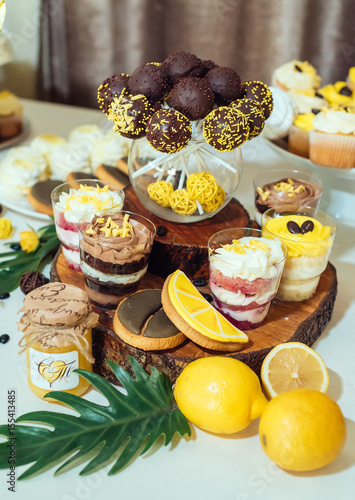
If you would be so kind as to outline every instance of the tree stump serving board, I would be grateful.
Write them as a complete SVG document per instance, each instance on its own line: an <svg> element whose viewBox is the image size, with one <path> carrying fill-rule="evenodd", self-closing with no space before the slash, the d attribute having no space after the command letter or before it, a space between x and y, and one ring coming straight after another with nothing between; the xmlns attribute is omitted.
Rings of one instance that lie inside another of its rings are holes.
<svg viewBox="0 0 355 500"><path fill-rule="evenodd" d="M95 371L116 384L118 382L104 360L113 360L131 373L128 354L135 358L148 373L152 365L169 376L173 382L185 366L194 359L205 356L218 355L230 356L244 362L259 375L262 362L267 353L277 344L289 341L299 341L311 346L320 335L331 318L337 291L336 269L329 263L321 278L315 295L310 299L301 303L284 302L277 300L273 302L265 322L261 327L247 331L249 341L241 351L223 353L202 348L188 339L181 345L173 349L161 351L144 351L124 343L113 331L112 323L114 311L93 308L100 315L99 324L93 331L93 352L95 359ZM172 272L179 267L192 277L208 275L207 258L207 241L210 234L227 227L243 227L251 224L248 214L235 199L214 218L208 220L208 224L175 224L160 220L145 210L134 197L134 191L130 187L127 192L129 201L124 208L146 215L157 225L167 226L169 237L176 235L166 244L169 251L169 264L159 276L155 273L148 272L140 284L139 289L153 288L162 289L167 270ZM62 252L59 250L51 265L51 281L59 281L75 285L84 289L84 277L82 273L71 270L66 266ZM161 252L165 244L164 237L158 240L158 257L161 264ZM198 288L202 292L210 292L206 288ZM163 254L167 256L165 247Z"/></svg>

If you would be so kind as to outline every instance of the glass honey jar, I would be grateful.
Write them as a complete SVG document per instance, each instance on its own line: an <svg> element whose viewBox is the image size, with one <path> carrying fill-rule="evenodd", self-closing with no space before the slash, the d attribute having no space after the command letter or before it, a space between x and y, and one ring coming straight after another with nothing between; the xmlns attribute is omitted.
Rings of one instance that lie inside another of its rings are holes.
<svg viewBox="0 0 355 500"><path fill-rule="evenodd" d="M88 381L73 371L78 368L92 371L93 360L92 353L92 328L98 323L98 315L92 311L86 292L73 285L55 282L47 284L32 291L25 297L22 310L23 314L17 325L23 336L19 344L22 352L26 351L27 373L27 381L32 391L40 398L52 391L62 391L79 396L83 395L91 385Z"/></svg>

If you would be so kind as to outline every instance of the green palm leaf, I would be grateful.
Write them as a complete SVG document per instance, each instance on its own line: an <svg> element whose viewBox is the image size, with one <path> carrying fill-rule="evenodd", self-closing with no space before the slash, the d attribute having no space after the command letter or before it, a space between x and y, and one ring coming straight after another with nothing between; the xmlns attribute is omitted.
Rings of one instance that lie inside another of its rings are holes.
<svg viewBox="0 0 355 500"><path fill-rule="evenodd" d="M8 468L9 448L7 443L16 440L16 466L34 463L18 479L27 478L48 468L48 465L64 460L70 454L69 458L57 469L56 473L91 452L94 456L79 474L88 474L104 464L120 449L119 455L108 474L117 474L141 449L141 454L146 453L161 435L165 436L164 445L169 444L175 433L190 435L191 430L187 420L174 405L172 386L168 377L153 367L149 376L133 358L129 357L135 377L134 379L116 363L108 361L109 365L128 394L121 393L101 376L84 370L75 370L101 392L108 402L108 406L100 405L65 392L55 391L45 395L69 406L78 412L80 416L74 416L61 413L45 411L32 412L21 416L17 419L15 438L8 434L7 425L0 426L0 435L7 437L8 441L0 444L0 468ZM23 425L18 422L40 423L51 428Z"/></svg>

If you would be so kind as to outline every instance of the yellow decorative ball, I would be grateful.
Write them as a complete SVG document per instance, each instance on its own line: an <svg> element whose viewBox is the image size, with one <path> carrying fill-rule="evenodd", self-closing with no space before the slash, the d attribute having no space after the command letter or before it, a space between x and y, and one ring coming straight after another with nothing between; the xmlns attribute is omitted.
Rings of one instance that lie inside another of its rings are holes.
<svg viewBox="0 0 355 500"><path fill-rule="evenodd" d="M223 203L225 199L225 193L223 189L219 186L218 187L217 192L214 197L211 198L207 200L202 204L202 208L206 211L209 212L213 212L219 208Z"/></svg>
<svg viewBox="0 0 355 500"><path fill-rule="evenodd" d="M209 200L213 198L217 194L218 186L216 180L213 175L206 172L202 172L200 173L194 173L189 175L186 182L186 188L188 192L191 199L199 201L200 203L204 203Z"/></svg>
<svg viewBox="0 0 355 500"><path fill-rule="evenodd" d="M149 197L154 201L164 207L169 207L170 205L169 200L174 191L173 186L171 182L162 181L158 181L148 185L147 189Z"/></svg>
<svg viewBox="0 0 355 500"><path fill-rule="evenodd" d="M170 205L173 210L178 213L182 215L192 215L196 211L197 207L196 202L191 199L187 190L185 189L179 189L174 191L170 197Z"/></svg>

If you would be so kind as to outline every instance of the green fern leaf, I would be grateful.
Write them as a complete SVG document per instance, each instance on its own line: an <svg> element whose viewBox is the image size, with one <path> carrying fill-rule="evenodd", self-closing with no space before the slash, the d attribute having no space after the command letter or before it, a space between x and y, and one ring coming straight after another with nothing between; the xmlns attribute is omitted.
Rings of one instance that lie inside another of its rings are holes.
<svg viewBox="0 0 355 500"><path fill-rule="evenodd" d="M75 370L97 388L108 401L108 406L100 405L65 392L55 391L46 395L76 410L80 416L74 416L61 413L45 411L32 412L19 417L16 422L15 438L8 434L6 425L0 426L0 435L7 437L8 441L0 444L0 468L8 468L9 442L16 440L16 466L34 463L18 479L25 479L48 468L48 465L62 461L69 455L69 459L62 463L56 473L91 452L90 461L79 474L89 474L110 460L120 448L120 454L108 474L117 474L141 449L141 454L146 453L161 435L165 436L164 445L169 444L175 433L190 435L191 431L188 421L174 405L172 386L168 377L153 367L149 376L133 358L129 357L135 377L134 379L118 365L111 361L107 362L128 394L120 392L102 377L94 373L83 370ZM30 426L19 424L19 422L39 423L43 426Z"/></svg>

